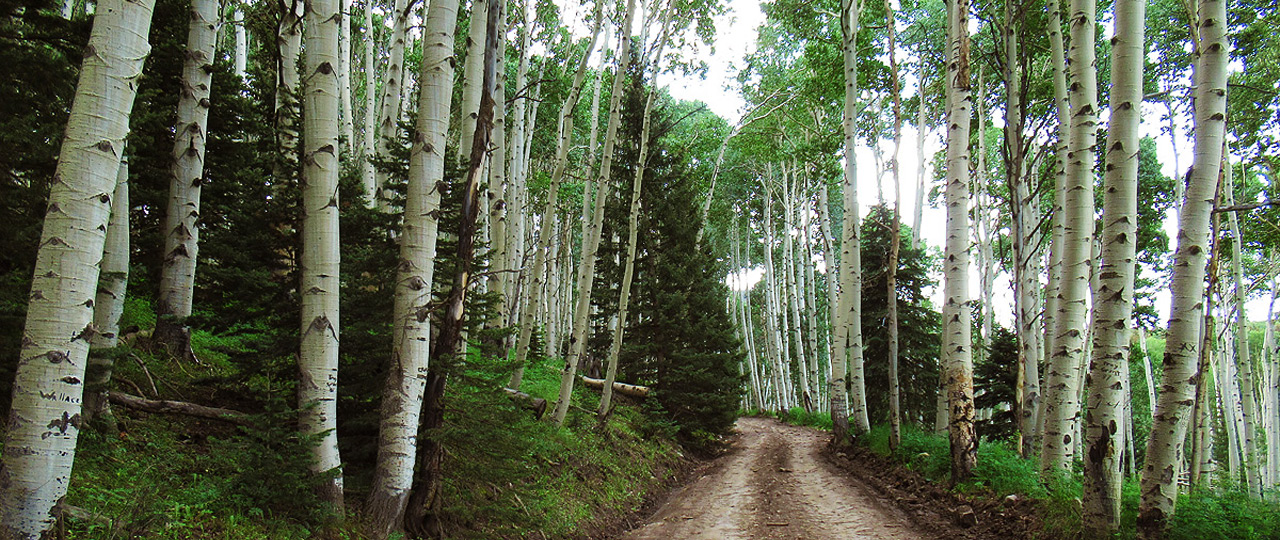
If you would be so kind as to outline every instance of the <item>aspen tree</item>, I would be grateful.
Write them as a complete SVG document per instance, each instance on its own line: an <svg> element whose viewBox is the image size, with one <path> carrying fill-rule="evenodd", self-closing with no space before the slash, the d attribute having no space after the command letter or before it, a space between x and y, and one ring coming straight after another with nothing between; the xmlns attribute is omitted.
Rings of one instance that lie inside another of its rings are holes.
<svg viewBox="0 0 1280 540"><path fill-rule="evenodd" d="M278 50L277 77L274 107L277 143L279 155L273 169L274 182L284 184L298 173L298 143L300 138L297 115L299 93L301 89L301 77L297 68L302 46L302 18L304 10L304 0L288 0L282 4L276 39Z"/></svg>
<svg viewBox="0 0 1280 540"><path fill-rule="evenodd" d="M797 200L796 185L798 181L794 167L789 168L784 165L782 169L784 184L786 191L784 201L784 222L786 230L783 238L784 244L784 261L785 285L790 308L789 321L792 341L800 373L800 401L806 412L812 412L814 399L808 377L808 365L801 328L800 315L800 288L798 284L793 233L795 229L795 211Z"/></svg>
<svg viewBox="0 0 1280 540"><path fill-rule="evenodd" d="M302 238L301 273L301 343L299 359L300 378L298 383L299 429L305 435L315 437L318 442L311 450L313 461L310 466L314 473L328 475L318 489L320 497L340 515L343 511L343 483L337 441L337 385L340 323L339 314L339 261L338 179L339 173L338 143L339 105L336 65L338 61L339 5L337 0L308 0L306 12L307 44L304 56L306 78L303 123L304 130L301 234Z"/></svg>
<svg viewBox="0 0 1280 540"><path fill-rule="evenodd" d="M238 6L234 9L233 16L233 29L234 33L233 54L233 72L242 82L246 76L248 53L248 36L245 24L245 16L242 6Z"/></svg>
<svg viewBox="0 0 1280 540"><path fill-rule="evenodd" d="M899 317L897 303L897 276L900 245L901 199L899 158L902 136L901 90L896 55L896 16L890 0L885 0L884 5L887 17L887 35L889 47L889 67L890 71L894 128L894 146L889 162L893 183L893 212L890 230L890 244L886 267L888 345L889 407L891 433L889 443L891 449L896 450L901 442L901 421L899 372Z"/></svg>
<svg viewBox="0 0 1280 540"><path fill-rule="evenodd" d="M1048 279L1045 295L1046 299L1043 314L1045 333L1044 356L1050 359L1056 350L1057 317L1060 310L1060 296L1065 229L1064 224L1067 186L1066 175L1067 146L1071 133L1071 104L1068 96L1064 37L1062 33L1061 10L1060 2L1048 2L1047 6L1049 17L1050 62L1052 71L1054 108L1057 120L1057 137L1054 148L1054 167L1055 183L1049 248ZM1037 447L1041 446L1046 418L1046 404L1043 400L1037 412Z"/></svg>
<svg viewBox="0 0 1280 540"><path fill-rule="evenodd" d="M535 251L530 292L521 313L519 325L519 336L516 348L516 370L509 383L510 388L519 390L535 322L534 317L543 310L544 296L541 290L545 284L547 267L546 254L554 237L554 225L558 209L559 189L566 170L573 131L573 114L581 94L591 53L595 48L603 21L603 6L598 3L594 15L594 21L590 41L577 66L573 81L559 115L559 131L556 155L549 186L546 206L542 218L542 228ZM572 369L576 369L576 358L571 359L566 355L566 367L562 372ZM606 140L606 157L610 154L611 144Z"/></svg>
<svg viewBox="0 0 1280 540"><path fill-rule="evenodd" d="M842 53L844 76L844 98L843 135L844 139L843 206L846 210L842 230L841 258L839 263L840 279L836 346L839 359L833 362L832 397L833 435L839 444L844 444L848 436L848 427L844 412L846 396L844 390L847 376L851 394L847 396L855 436L871 430L866 405L863 357L863 341L861 329L861 293L862 285L860 243L860 207L858 203L856 146L857 86L857 37L862 0L841 0Z"/></svg>
<svg viewBox="0 0 1280 540"><path fill-rule="evenodd" d="M626 13L620 32L617 62L610 94L609 113L606 123L604 146L601 155L601 169L594 177L594 198L592 215L583 238L582 258L578 267L576 277L577 300L574 306L569 352L561 380L561 392L557 402L554 421L562 423L568 407L576 368L585 351L590 309L590 299L594 285L594 277L603 227L605 204L610 190L608 185L618 131L621 121L621 104L625 68L632 54L631 19L636 7L634 0L626 2ZM602 418L608 414L613 391L612 384L617 371L616 357L611 354L606 360L605 373L606 384L602 388L602 398L597 414ZM608 39L609 34L606 29L606 44L602 47L601 64L603 68L605 54L609 48ZM598 96L593 96L593 124L598 121L594 115L598 114ZM589 163L594 163L595 140L591 140L589 148ZM619 322L613 330L616 334L624 323ZM621 321L625 321L625 314L620 307Z"/></svg>
<svg viewBox="0 0 1280 540"><path fill-rule="evenodd" d="M1195 362L1199 358L1208 224L1222 160L1226 113L1227 56L1225 0L1200 0L1197 25L1201 38L1200 56L1197 61L1195 95L1195 135L1193 164L1179 221L1178 247L1175 253L1172 277L1173 302L1169 323L1159 398L1148 443L1140 490L1141 499L1137 524L1140 536L1147 539L1159 538L1174 511L1177 492L1177 460L1181 453L1196 380L1200 375Z"/></svg>
<svg viewBox="0 0 1280 540"><path fill-rule="evenodd" d="M949 96L946 193L947 219L947 237L944 256L944 324L943 347L947 356L944 369L948 400L948 420L951 458L951 478L953 483L968 480L976 463L978 441L974 427L974 408L972 362L971 317L968 294L969 251L968 238L968 199L970 102L969 43L967 27L969 0L953 0L948 4L951 54L947 72Z"/></svg>
<svg viewBox="0 0 1280 540"><path fill-rule="evenodd" d="M424 30L424 48L417 122L411 148L406 203L400 239L400 252L395 293L392 358L383 395L377 459L373 485L366 506L367 517L366 534L380 540L401 529L412 486L414 466L429 368L431 323L429 315L434 276L434 262L439 234L439 214L441 190L444 186L444 155L452 96L454 31L457 15L457 0L434 0L430 6Z"/></svg>
<svg viewBox="0 0 1280 540"><path fill-rule="evenodd" d="M90 342L90 353L86 370L83 419L87 422L97 416L108 412L109 405L103 392L111 380L114 362L111 355L94 354L95 350L110 349L118 345L120 318L123 312L128 281L130 257L129 188L129 163L127 155L121 159L111 204L111 213L107 227L98 283L93 306L93 324L97 329Z"/></svg>
<svg viewBox="0 0 1280 540"><path fill-rule="evenodd" d="M1040 219L1038 199L1030 190L1023 132L1025 116L1021 80L1023 73L1019 54L1020 24L1016 13L1022 7L1014 4L1016 0L1006 0L1004 4L1004 31L1005 63L1003 77L1008 99L1005 108L1005 147L1007 183L1010 187L1010 225L1013 244L1015 299L1015 322L1018 339L1018 371L1016 413L1020 441L1019 452L1026 459L1035 453L1035 437L1040 399L1040 380L1039 367L1043 354L1042 341L1043 331L1040 325L1040 291L1041 255L1037 230Z"/></svg>
<svg viewBox="0 0 1280 540"><path fill-rule="evenodd" d="M154 4L151 0L100 0L97 7L85 55L54 175L37 256L13 390L10 418L4 437L3 469L6 481L0 484L0 537L24 540L54 537L58 513L55 507L66 495L81 425L81 401L90 339L93 334L94 299L100 275L99 259L103 252L110 211L139 77L150 48L148 37Z"/></svg>
<svg viewBox="0 0 1280 540"><path fill-rule="evenodd" d="M462 77L462 100L460 106L461 127L459 131L458 156L465 163L469 158L477 120L481 90L481 82L484 58L484 49L486 26L480 22L486 20L488 2L484 0L472 0L470 19L466 41L466 51Z"/></svg>
<svg viewBox="0 0 1280 540"><path fill-rule="evenodd" d="M191 4L188 36L176 120L169 189L163 233L165 237L157 309L157 333L172 352L190 357L189 331L184 320L191 315L199 237L199 220L201 187L205 183L204 168L215 44L219 18L219 3L215 0L194 0Z"/></svg>
<svg viewBox="0 0 1280 540"><path fill-rule="evenodd" d="M370 208L376 207L378 200L378 191L377 176L372 158L377 152L376 132L377 128L376 69L374 51L376 47L376 34L373 21L373 0L364 0L364 38L363 55L364 89L365 100L362 131L363 140L357 153L360 166L362 184L366 206Z"/></svg>
<svg viewBox="0 0 1280 540"><path fill-rule="evenodd" d="M1053 332L1053 348L1048 367L1044 412L1045 416L1040 465L1042 474L1056 474L1069 468L1074 456L1074 425L1080 414L1079 392L1081 383L1079 373L1084 363L1087 326L1086 302L1088 298L1091 261L1091 248L1095 220L1092 170L1095 162L1097 111L1097 82L1095 39L1096 0L1071 0L1070 91L1071 121L1065 167L1063 235L1062 259Z"/></svg>
<svg viewBox="0 0 1280 540"><path fill-rule="evenodd" d="M506 69L497 69L495 73L492 138L492 143L486 191L488 217L487 221L489 242L488 261L492 284L489 289L498 293L489 326L494 328L504 326L511 303L507 296L510 281L509 248L507 225L507 179L506 104ZM500 57L505 59L507 44L505 32L500 32L496 37ZM500 343L500 356L506 359L506 339Z"/></svg>
<svg viewBox="0 0 1280 540"><path fill-rule="evenodd" d="M1112 535L1120 526L1122 462L1127 374L1133 315L1137 222L1139 129L1142 97L1143 35L1145 12L1144 0L1118 0L1115 6L1115 31L1112 41L1112 69L1111 108L1106 145L1106 169L1104 178L1103 239L1099 284L1093 295L1093 351L1086 378L1088 397L1085 426L1084 484L1082 502L1082 520L1086 536L1100 538Z"/></svg>
<svg viewBox="0 0 1280 540"><path fill-rule="evenodd" d="M815 266L813 250L811 218L812 213L809 208L809 196L805 188L806 196L799 206L801 216L802 239L804 247L803 255L804 259L803 268L805 280L804 294L806 319L808 323L807 346L812 362L810 366L810 386L815 392L815 400L817 404L824 402L819 373L820 369L820 353L817 340L819 311L816 299L817 284L815 278Z"/></svg>
<svg viewBox="0 0 1280 540"><path fill-rule="evenodd" d="M387 61L382 87L382 92L377 122L376 135L378 148L376 154L378 160L389 160L397 138L397 124L401 115L401 101L404 94L402 86L405 78L404 61L409 12L408 0L394 0L391 14L392 26L388 40ZM389 211L389 195L383 191L388 180L388 173L379 169L376 173L376 206L384 211Z"/></svg>
<svg viewBox="0 0 1280 540"><path fill-rule="evenodd" d="M427 390L424 396L422 428L431 434L444 426L444 394L448 374L440 368L442 361L458 353L464 329L464 308L471 282L478 222L482 208L480 188L484 175L484 163L490 141L495 103L496 68L499 46L498 29L504 26L505 2L490 0L485 23L487 27L480 108L462 194L460 217L457 230L456 269L440 322L440 333L432 353L433 365L428 373ZM456 22L457 5L455 0L436 0L429 10L424 47L422 109L427 113L428 98L434 98L439 109L428 113L447 120L452 84L453 27ZM409 538L443 538L443 442L430 436L419 451L415 486L405 514L405 529ZM432 155L432 162L443 162L443 139L438 150L424 150Z"/></svg>
<svg viewBox="0 0 1280 540"><path fill-rule="evenodd" d="M1236 349L1235 361L1239 374L1238 382L1243 426L1242 434L1243 450L1243 464L1247 489L1251 496L1260 497L1262 493L1261 469L1258 458L1258 447L1255 434L1257 426L1257 413L1255 409L1254 375L1249 343L1249 322L1246 309L1246 294L1242 262L1243 238L1238 216L1236 212L1228 212L1229 226L1232 232L1232 271L1234 280ZM1227 206L1235 206L1235 201L1231 170L1228 162L1226 168L1224 192Z"/></svg>
<svg viewBox="0 0 1280 540"><path fill-rule="evenodd" d="M353 156L357 154L356 150L357 146L354 135L354 114L352 98L351 65L351 22L352 0L341 0L339 43L338 79L340 104L340 140L348 156Z"/></svg>
<svg viewBox="0 0 1280 540"><path fill-rule="evenodd" d="M919 87L918 92L919 105L917 111L917 131L916 142L917 164L917 182L910 244L910 249L916 249L920 240L921 233L926 182L927 157L925 153L925 148L927 105L925 93L925 64L921 59L918 72Z"/></svg>

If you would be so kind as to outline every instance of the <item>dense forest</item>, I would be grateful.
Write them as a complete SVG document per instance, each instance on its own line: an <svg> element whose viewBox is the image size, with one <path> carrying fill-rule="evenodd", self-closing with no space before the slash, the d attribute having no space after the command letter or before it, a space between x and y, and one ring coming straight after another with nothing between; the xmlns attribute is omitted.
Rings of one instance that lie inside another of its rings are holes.
<svg viewBox="0 0 1280 540"><path fill-rule="evenodd" d="M949 0L772 0L758 3L765 23L744 33L731 15L757 9L757 2L409 0L0 0L0 136L10 149L0 159L0 407L7 407L0 467L0 538L580 538L605 536L691 467L728 449L739 416L765 415L828 429L833 456L868 448L965 496L1036 498L1045 538L1270 538L1280 534L1280 344L1273 313L1280 286L1274 171L1280 157L1280 7L1256 0ZM719 38L751 35L749 53L734 60L738 117L722 118L705 103L676 98L670 85L703 75Z"/></svg>

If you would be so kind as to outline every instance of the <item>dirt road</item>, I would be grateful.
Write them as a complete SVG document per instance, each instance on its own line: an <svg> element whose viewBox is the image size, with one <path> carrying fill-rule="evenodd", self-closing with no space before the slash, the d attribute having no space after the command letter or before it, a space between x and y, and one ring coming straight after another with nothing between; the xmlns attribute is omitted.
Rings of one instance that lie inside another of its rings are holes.
<svg viewBox="0 0 1280 540"><path fill-rule="evenodd" d="M770 419L741 418L737 425L739 436L731 453L720 458L691 483L671 494L664 504L641 526L621 536L621 540L754 539L828 540L841 539L890 540L921 540L932 536L918 533L900 512L880 500L867 488L838 470L819 454L829 435L810 429L786 425Z"/></svg>

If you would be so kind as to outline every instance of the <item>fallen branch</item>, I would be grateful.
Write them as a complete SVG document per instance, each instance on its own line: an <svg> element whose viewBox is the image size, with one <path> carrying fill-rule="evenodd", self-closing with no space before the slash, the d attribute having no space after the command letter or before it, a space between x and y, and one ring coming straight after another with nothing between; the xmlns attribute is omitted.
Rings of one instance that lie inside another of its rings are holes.
<svg viewBox="0 0 1280 540"><path fill-rule="evenodd" d="M614 381L613 386L614 391L626 396L638 398L643 398L647 396L650 390L648 387L623 383ZM581 377L584 385L593 389L602 390L604 386L604 380L587 377Z"/></svg>
<svg viewBox="0 0 1280 540"><path fill-rule="evenodd" d="M509 388L502 389L510 396L512 400L520 404L521 408L532 411L536 419L541 419L547 408L547 401L542 398L536 398L526 393Z"/></svg>
<svg viewBox="0 0 1280 540"><path fill-rule="evenodd" d="M192 403L166 400L153 400L118 392L108 392L108 398L111 403L128 408L151 413L166 414L176 414L227 422L238 425L252 427L254 425L249 415L245 413L228 409L204 406Z"/></svg>

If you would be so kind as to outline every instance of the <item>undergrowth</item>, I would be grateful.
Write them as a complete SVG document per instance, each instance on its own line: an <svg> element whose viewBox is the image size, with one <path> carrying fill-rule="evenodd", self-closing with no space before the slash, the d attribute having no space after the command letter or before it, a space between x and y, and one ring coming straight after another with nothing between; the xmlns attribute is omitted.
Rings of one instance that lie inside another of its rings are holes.
<svg viewBox="0 0 1280 540"><path fill-rule="evenodd" d="M75 540L122 538L165 540L299 540L313 538L320 526L335 516L325 515L313 489L317 478L308 472L309 441L297 435L296 411L288 399L294 384L287 369L264 368L245 376L241 356L255 352L271 336L246 327L216 335L196 329L191 341L202 366L180 362L140 339L118 349L114 384L121 391L241 410L253 414L255 428L178 416L148 415L114 407L115 422L96 422L81 434L67 502L89 516L66 520L66 537ZM564 427L537 418L501 391L509 366L474 355L453 371L446 393L446 428L426 435L443 441L446 447L444 494L447 538L570 538L601 528L600 518L632 512L676 473L684 456L671 440L675 430L622 397L604 426L594 418L599 394L580 387ZM343 448L348 514L335 532L337 538L359 539L357 510L366 498L376 448ZM553 403L559 386L559 359L538 359L528 366L522 390ZM144 329L155 322L147 303L130 300L124 321ZM363 442L376 439L347 436L340 423L340 439ZM263 363L289 366L286 360L268 359Z"/></svg>

